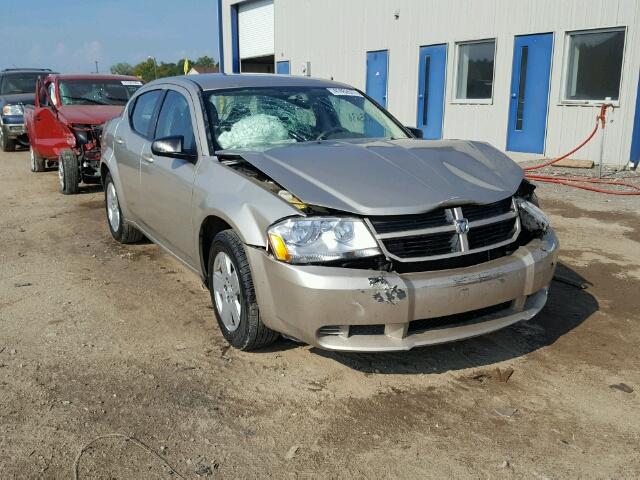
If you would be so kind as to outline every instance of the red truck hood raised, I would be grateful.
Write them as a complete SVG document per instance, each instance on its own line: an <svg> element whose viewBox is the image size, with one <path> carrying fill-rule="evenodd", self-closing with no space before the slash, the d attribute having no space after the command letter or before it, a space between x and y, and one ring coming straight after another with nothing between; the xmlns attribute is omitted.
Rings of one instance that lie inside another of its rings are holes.
<svg viewBox="0 0 640 480"><path fill-rule="evenodd" d="M68 105L58 107L60 119L69 124L76 124L99 125L107 121L120 115L125 106L101 105Z"/></svg>

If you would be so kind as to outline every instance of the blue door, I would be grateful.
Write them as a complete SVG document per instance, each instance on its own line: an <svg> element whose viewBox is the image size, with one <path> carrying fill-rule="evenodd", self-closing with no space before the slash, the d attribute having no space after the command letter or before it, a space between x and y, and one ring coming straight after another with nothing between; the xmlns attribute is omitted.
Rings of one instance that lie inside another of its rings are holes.
<svg viewBox="0 0 640 480"><path fill-rule="evenodd" d="M288 75L290 74L290 64L288 60L286 61L278 61L276 64L276 72L277 74Z"/></svg>
<svg viewBox="0 0 640 480"><path fill-rule="evenodd" d="M632 137L630 161L637 167L640 162L640 82L639 80L636 102L636 107L634 123L634 127Z"/></svg>
<svg viewBox="0 0 640 480"><path fill-rule="evenodd" d="M553 40L553 33L526 35L515 37L513 64L512 74L507 142L507 150L511 151L535 153L543 153L544 149L547 119L549 89Z"/></svg>
<svg viewBox="0 0 640 480"><path fill-rule="evenodd" d="M387 103L387 83L388 61L388 50L367 52L367 65L366 88L366 93L381 105L386 107Z"/></svg>
<svg viewBox="0 0 640 480"><path fill-rule="evenodd" d="M417 117L416 127L423 130L423 138L432 140L442 138L442 132L444 105L446 62L446 45L425 46L420 48Z"/></svg>

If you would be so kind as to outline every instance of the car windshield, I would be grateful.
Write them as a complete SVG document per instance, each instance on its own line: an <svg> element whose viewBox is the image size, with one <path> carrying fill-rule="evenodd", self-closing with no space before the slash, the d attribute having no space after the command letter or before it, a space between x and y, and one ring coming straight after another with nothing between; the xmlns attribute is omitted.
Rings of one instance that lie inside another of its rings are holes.
<svg viewBox="0 0 640 480"><path fill-rule="evenodd" d="M354 89L340 88L276 87L257 87L208 92L205 103L211 122L212 133L219 147L223 149L262 149L292 143L338 139L382 138L387 139L408 138L407 134L387 113Z"/></svg>
<svg viewBox="0 0 640 480"><path fill-rule="evenodd" d="M8 95L15 94L34 93L38 77L45 74L40 73L36 74L21 74L17 75L15 74L3 76L0 85L0 94Z"/></svg>
<svg viewBox="0 0 640 480"><path fill-rule="evenodd" d="M142 82L134 80L120 80L89 79L85 80L61 80L59 83L60 100L62 105L113 105L124 106L135 91L142 86Z"/></svg>

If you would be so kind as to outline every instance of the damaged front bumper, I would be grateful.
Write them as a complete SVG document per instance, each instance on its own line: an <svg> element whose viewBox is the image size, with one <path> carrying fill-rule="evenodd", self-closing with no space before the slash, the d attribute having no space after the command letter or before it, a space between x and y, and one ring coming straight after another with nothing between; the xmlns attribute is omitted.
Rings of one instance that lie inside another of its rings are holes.
<svg viewBox="0 0 640 480"><path fill-rule="evenodd" d="M17 140L21 142L28 142L27 133L25 125L23 122L22 117L10 117L12 121L8 121L8 118L4 118L3 122L0 126L2 128L4 136L9 139L13 140Z"/></svg>
<svg viewBox="0 0 640 480"><path fill-rule="evenodd" d="M550 229L542 238L533 240L510 255L471 267L456 269L402 274L369 270L321 266L294 266L276 261L262 249L247 247L262 319L267 326L286 335L325 349L349 351L383 351L406 350L415 347L443 343L481 335L533 317L544 307L557 261L558 240Z"/></svg>

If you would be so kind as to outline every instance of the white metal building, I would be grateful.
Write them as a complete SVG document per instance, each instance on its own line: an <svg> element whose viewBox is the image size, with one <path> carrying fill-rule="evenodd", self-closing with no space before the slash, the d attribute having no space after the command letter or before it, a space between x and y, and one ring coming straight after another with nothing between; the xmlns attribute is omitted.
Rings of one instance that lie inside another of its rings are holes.
<svg viewBox="0 0 640 480"><path fill-rule="evenodd" d="M640 99L638 95L640 64L640 0L221 0L222 66L224 72L273 72L329 78L348 83L367 92L407 125L422 128L426 138L461 138L487 141L522 158L560 155L575 146L592 130L600 105L611 102L616 108L609 112L603 159L606 164L621 165L640 159ZM576 156L599 161L600 139L594 140Z"/></svg>

